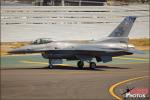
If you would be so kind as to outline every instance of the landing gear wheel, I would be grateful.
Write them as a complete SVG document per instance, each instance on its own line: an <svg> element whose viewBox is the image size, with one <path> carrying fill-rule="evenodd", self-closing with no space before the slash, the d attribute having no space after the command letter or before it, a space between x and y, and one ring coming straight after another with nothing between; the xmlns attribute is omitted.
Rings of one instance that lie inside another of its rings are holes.
<svg viewBox="0 0 150 100"><path fill-rule="evenodd" d="M96 67L96 63L94 62L90 62L90 69L95 69Z"/></svg>
<svg viewBox="0 0 150 100"><path fill-rule="evenodd" d="M79 69L83 69L84 63L83 61L78 61L77 65Z"/></svg>
<svg viewBox="0 0 150 100"><path fill-rule="evenodd" d="M49 59L49 63L48 67L49 69L53 69L53 66L51 62L51 59Z"/></svg>
<svg viewBox="0 0 150 100"><path fill-rule="evenodd" d="M49 65L48 67L49 69L53 69L53 65Z"/></svg>

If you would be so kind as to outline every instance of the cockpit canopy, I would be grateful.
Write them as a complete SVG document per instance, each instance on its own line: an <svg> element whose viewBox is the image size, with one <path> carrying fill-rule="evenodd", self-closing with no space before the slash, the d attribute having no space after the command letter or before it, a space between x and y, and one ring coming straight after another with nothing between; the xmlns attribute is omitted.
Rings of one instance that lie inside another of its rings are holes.
<svg viewBox="0 0 150 100"><path fill-rule="evenodd" d="M48 43L53 42L51 38L38 38L40 39L37 39L31 43L35 45L38 44L44 44Z"/></svg>

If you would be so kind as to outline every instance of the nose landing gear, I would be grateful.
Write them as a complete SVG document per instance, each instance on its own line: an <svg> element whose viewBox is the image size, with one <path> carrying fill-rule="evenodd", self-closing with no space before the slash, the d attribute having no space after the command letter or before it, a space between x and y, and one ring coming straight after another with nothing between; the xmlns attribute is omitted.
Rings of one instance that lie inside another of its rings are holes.
<svg viewBox="0 0 150 100"><path fill-rule="evenodd" d="M53 66L51 62L51 59L49 59L49 63L48 67L49 69L53 69Z"/></svg>

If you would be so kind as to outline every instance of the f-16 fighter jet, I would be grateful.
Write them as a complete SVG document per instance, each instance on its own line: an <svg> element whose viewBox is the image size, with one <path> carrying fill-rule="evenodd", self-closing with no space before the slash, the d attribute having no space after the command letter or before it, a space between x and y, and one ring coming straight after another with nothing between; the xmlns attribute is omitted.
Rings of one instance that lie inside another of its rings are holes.
<svg viewBox="0 0 150 100"><path fill-rule="evenodd" d="M44 58L49 59L49 63L48 67L51 69L54 68L53 64L59 63L63 63L63 59L66 59L67 61L74 60L78 60L77 65L79 69L83 69L84 65L84 62L88 62L89 64L90 69L94 69L96 68L96 64L93 60L93 59L97 59L95 61L104 63L112 61L112 57L127 55L130 55L136 53L141 53L143 52L135 49L134 50L134 46L130 44L128 44L128 36L131 29L136 18L135 16L128 16L118 25L108 37L102 39L96 40L90 40L85 42L81 41L53 41L49 39L44 38L38 39L33 42L29 45L25 46L9 51L9 53L13 54L17 54L36 53L41 53L43 57Z"/></svg>

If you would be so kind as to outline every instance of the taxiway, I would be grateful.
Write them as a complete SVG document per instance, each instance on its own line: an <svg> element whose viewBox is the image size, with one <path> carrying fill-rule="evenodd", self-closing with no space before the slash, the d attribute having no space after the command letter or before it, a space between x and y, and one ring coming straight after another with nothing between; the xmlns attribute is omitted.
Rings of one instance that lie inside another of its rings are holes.
<svg viewBox="0 0 150 100"><path fill-rule="evenodd" d="M33 99L40 100L68 100L72 99L92 100L96 99L99 100L106 100L117 99L117 97L122 98L122 92L125 91L126 87L147 88L149 87L149 57L147 52L146 54L141 56L137 55L120 57L118 58L114 58L113 62L105 64L99 63L96 70L90 70L87 66L82 70L77 70L75 62L65 62L68 64L59 65L55 65L55 69L51 70L47 68L47 62L41 59L39 55L19 56L6 56L2 57L2 61L1 78L1 88L2 100L29 100ZM123 83L122 81L127 81ZM120 85L119 82L122 82Z"/></svg>

